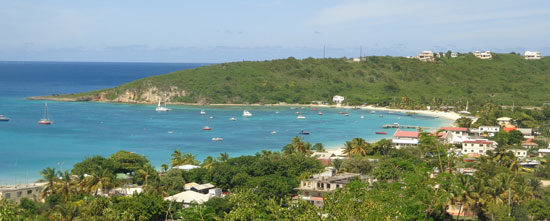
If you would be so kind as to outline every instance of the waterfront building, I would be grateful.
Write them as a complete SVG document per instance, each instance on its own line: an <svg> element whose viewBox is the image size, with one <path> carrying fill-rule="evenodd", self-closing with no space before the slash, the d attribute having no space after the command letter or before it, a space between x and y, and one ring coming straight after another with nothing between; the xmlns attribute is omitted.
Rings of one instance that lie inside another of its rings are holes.
<svg viewBox="0 0 550 221"><path fill-rule="evenodd" d="M339 105L340 104L344 101L345 97L344 99L344 96L336 95L334 96L333 97L333 102Z"/></svg>
<svg viewBox="0 0 550 221"><path fill-rule="evenodd" d="M492 55L490 51L480 52L481 51L476 51L472 54L478 58L486 60L484 59L492 59Z"/></svg>
<svg viewBox="0 0 550 221"><path fill-rule="evenodd" d="M47 183L34 183L30 184L14 185L4 186L0 186L0 199L4 199L14 201L18 203L24 198L26 198L35 201L39 201L42 190Z"/></svg>
<svg viewBox="0 0 550 221"><path fill-rule="evenodd" d="M480 126L479 128L475 129L470 129L470 131L472 134L477 135L479 136L483 134L487 134L490 137L494 136L494 135L500 131L500 126Z"/></svg>
<svg viewBox="0 0 550 221"><path fill-rule="evenodd" d="M524 58L527 60L540 60L542 56L541 57L541 52L537 51L525 51L524 54Z"/></svg>
<svg viewBox="0 0 550 221"><path fill-rule="evenodd" d="M419 132L417 131L402 131L399 129L397 129L393 136L392 143L394 147L394 148L399 149L406 147L414 147L418 146L418 140Z"/></svg>

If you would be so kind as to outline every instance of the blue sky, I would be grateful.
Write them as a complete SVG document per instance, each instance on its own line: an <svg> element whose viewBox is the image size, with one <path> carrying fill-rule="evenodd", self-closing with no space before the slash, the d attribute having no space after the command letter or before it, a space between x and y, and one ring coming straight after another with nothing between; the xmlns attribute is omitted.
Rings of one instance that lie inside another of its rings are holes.
<svg viewBox="0 0 550 221"><path fill-rule="evenodd" d="M174 0L151 1L129 0L106 1L50 0L0 0L0 60L39 61L108 61L161 62L221 62L285 58L291 56L299 58L323 56L323 45L326 45L326 57L358 57L360 45L365 55L383 55L402 56L413 55L423 50L444 51L450 50L462 52L481 50L504 52L531 50L539 50L545 55L550 55L550 0L528 0L516 1L500 0L472 1L418 0L414 1L394 0L355 1L351 0L274 0L196 1Z"/></svg>

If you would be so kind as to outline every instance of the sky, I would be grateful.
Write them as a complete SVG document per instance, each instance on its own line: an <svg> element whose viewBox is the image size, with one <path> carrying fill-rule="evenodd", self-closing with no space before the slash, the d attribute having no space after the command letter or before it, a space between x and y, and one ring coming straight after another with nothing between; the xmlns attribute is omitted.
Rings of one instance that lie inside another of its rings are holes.
<svg viewBox="0 0 550 221"><path fill-rule="evenodd" d="M202 1L172 0L150 1L141 0L93 1L71 0L0 0L0 61L83 61L136 62L207 62L212 63L248 60L266 60L293 57L299 58L352 57L377 55L404 56L415 55L424 50L469 52L487 50L505 53L529 50L541 51L543 55L550 55L550 1L546 0L463 0L459 1L443 0L367 0L363 1L351 0L206 0Z"/></svg>

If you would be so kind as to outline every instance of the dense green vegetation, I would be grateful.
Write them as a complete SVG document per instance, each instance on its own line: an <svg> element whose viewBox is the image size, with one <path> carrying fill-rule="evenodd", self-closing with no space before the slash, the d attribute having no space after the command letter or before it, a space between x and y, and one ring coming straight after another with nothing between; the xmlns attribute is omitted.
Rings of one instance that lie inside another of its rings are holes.
<svg viewBox="0 0 550 221"><path fill-rule="evenodd" d="M292 58L271 61L226 63L213 65L137 80L112 89L105 90L107 99L112 99L128 91L136 94L135 101L140 101L142 93L152 86L159 88L161 94L173 85L186 92L188 96L172 97L172 102L203 103L262 103L267 104L283 102L290 103L310 103L314 101L331 101L333 95L339 94L345 96L350 105L358 105L364 103L412 108L423 108L427 105L435 106L450 105L464 108L468 99L471 107L481 106L488 102L503 105L541 105L548 100L547 96L550 92L550 57L539 60L524 60L521 56L513 54L494 54L493 60L481 60L469 53L456 58L443 58L436 62L426 63L418 60L398 57L367 57L365 61L357 63L344 59L309 59L299 60ZM100 93L96 91L90 93L69 95L69 97L87 99L91 95Z"/></svg>

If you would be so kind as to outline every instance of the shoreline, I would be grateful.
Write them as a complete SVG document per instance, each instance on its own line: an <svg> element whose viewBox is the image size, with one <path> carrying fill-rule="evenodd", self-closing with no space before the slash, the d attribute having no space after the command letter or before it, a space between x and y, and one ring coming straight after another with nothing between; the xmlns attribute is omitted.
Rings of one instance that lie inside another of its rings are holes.
<svg viewBox="0 0 550 221"><path fill-rule="evenodd" d="M208 104L192 103L174 102L170 102L169 105L188 106L255 106L259 107L264 106L270 106L274 107L277 106L290 107L294 106L299 107L316 107L337 108L350 109L354 108L358 108L364 110L370 110L389 111L405 113L412 113L426 115L438 118L444 118L450 120L455 121L461 117L461 115L455 112L432 111L430 110L415 110L399 109L395 109L384 107L379 107L371 105L365 106L350 106L334 105L312 104L289 104L285 103L271 104ZM32 97L27 97L26 100L45 100L65 102L87 102L110 103L133 104L155 105L157 103L141 102L130 102L108 101L104 101L90 100L86 101L73 98L59 98L48 96L34 96Z"/></svg>

